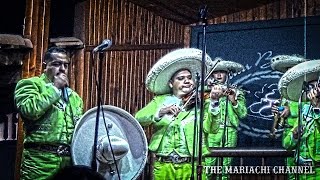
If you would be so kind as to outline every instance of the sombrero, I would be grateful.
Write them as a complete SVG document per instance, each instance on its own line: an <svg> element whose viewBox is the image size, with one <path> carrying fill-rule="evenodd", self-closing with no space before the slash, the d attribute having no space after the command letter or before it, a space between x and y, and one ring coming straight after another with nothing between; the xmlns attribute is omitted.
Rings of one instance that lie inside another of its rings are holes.
<svg viewBox="0 0 320 180"><path fill-rule="evenodd" d="M158 60L153 66L148 73L146 79L145 83L148 90L158 95L162 94L166 94L171 92L171 90L168 83L171 78L178 70L187 69L192 73L192 77L194 78L197 72L201 74L202 51L198 49L192 48L185 48L181 49L175 50L167 54ZM206 53L206 61L211 61L211 59Z"/></svg>
<svg viewBox="0 0 320 180"><path fill-rule="evenodd" d="M102 106L103 110L100 114L98 134L97 149L97 155L96 160L99 173L103 175L107 179L117 179L118 175L116 171L116 163L119 170L120 179L137 179L143 170L146 163L148 150L147 147L147 140L144 131L136 119L123 109L108 105ZM76 124L71 148L71 152L74 165L80 165L91 166L94 140L97 106L87 111ZM110 149L112 146L116 162L113 161L113 157ZM109 137L108 139L106 128L109 130Z"/></svg>
<svg viewBox="0 0 320 180"><path fill-rule="evenodd" d="M274 70L279 71L283 73L284 73L290 68L300 63L307 61L303 56L297 55L277 55L271 58L271 68Z"/></svg>
<svg viewBox="0 0 320 180"><path fill-rule="evenodd" d="M229 73L237 73L244 70L244 66L241 64L236 62L230 61L225 60L219 57L217 57L212 61L208 62L208 70L210 73L213 67L215 72L216 71L225 71ZM214 66L214 65L216 61L219 61L215 67L215 69Z"/></svg>
<svg viewBox="0 0 320 180"><path fill-rule="evenodd" d="M281 95L286 98L293 101L298 101L302 91L302 86L304 81L307 82L314 81L312 80L317 80L320 74L320 60L313 60L309 61L303 62L289 69L280 79L278 85L278 89Z"/></svg>

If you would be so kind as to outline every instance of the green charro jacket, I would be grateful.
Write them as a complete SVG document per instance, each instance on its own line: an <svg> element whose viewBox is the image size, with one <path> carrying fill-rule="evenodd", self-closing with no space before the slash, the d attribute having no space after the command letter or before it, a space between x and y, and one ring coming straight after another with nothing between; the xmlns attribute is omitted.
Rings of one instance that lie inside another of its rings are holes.
<svg viewBox="0 0 320 180"><path fill-rule="evenodd" d="M76 92L69 88L67 90L69 97L69 102L65 104L59 93L44 73L39 77L34 77L20 80L17 84L14 97L17 108L23 120L25 133L24 143L32 142L48 144L70 144L74 129L75 123L79 120L83 113L83 102L79 95Z"/></svg>
<svg viewBox="0 0 320 180"><path fill-rule="evenodd" d="M159 110L165 106L172 105L167 101L174 96L168 94L164 94L166 95L161 95L155 96L151 102L146 106L142 109L136 113L135 118L139 121L142 126L147 126L152 125L154 129L154 133L151 138L149 145L149 149L153 152L157 153L159 147L168 127L171 123L180 122L183 129L189 153L192 154L193 150L193 138L195 110L192 107L190 110L181 112L174 118L166 115L159 119L157 116ZM203 129L204 133L213 133L217 132L218 128L217 123L211 118L211 114L208 111L208 107L210 103L210 99L205 101L204 110ZM204 154L208 153L208 149L204 148L203 151Z"/></svg>

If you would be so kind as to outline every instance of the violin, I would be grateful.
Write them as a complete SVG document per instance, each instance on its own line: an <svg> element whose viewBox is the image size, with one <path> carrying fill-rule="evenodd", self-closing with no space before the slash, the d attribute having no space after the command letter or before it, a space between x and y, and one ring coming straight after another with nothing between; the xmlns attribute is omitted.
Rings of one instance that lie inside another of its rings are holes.
<svg viewBox="0 0 320 180"><path fill-rule="evenodd" d="M196 94L196 89L193 89L192 91L187 94L183 97L182 98L183 105L182 108L187 109L189 109L195 106L195 103L200 101L200 97L198 93L198 98L199 99L195 100ZM215 63L211 69L211 71L205 76L204 81L207 82L207 81L211 76L211 75L214 71L217 65L221 60L219 58ZM210 93L206 92L204 92L204 99L206 99L210 97Z"/></svg>
<svg viewBox="0 0 320 180"><path fill-rule="evenodd" d="M235 93L236 92L235 90L237 87L238 86L233 84L228 86L224 84L223 84L220 82L212 78L208 80L207 83L208 86L211 90L212 86L213 86L217 85L221 87L222 89L223 94L227 96L227 95L231 95Z"/></svg>
<svg viewBox="0 0 320 180"><path fill-rule="evenodd" d="M196 101L196 91L194 90L190 92L183 97L182 96L182 100L183 104L182 109L186 109L187 110L193 108L195 106L196 102L199 103L200 101L200 94L198 91L198 98ZM210 97L210 93L209 92L205 92L204 95L204 99L208 99Z"/></svg>

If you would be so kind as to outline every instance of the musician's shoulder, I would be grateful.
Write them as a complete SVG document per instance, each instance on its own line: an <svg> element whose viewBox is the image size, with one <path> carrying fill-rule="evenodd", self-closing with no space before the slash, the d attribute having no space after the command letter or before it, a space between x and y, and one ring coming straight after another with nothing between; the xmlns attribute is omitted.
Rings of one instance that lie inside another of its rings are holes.
<svg viewBox="0 0 320 180"><path fill-rule="evenodd" d="M156 101L167 99L167 98L173 96L170 94L162 94L160 95L154 95L153 100L158 100Z"/></svg>

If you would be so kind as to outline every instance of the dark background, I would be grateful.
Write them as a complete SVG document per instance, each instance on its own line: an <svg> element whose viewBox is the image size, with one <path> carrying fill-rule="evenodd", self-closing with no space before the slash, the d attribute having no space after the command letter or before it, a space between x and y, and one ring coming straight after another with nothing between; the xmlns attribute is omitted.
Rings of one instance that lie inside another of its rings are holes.
<svg viewBox="0 0 320 180"><path fill-rule="evenodd" d="M315 59L320 57L320 45L319 47L320 38L319 34L320 30L320 17L308 17L307 19L303 18L250 22L213 25L209 25L206 29L206 49L211 58L220 57L226 60L234 61L240 63L246 67L246 71L231 76L231 84L235 84L246 92L246 96L248 111L248 115L246 119L241 120L238 135L238 147L267 147L265 148L276 147L281 148L281 137L282 131L277 133L277 139L271 139L268 135L272 126L273 120L270 107L271 102L280 96L277 88L277 84L282 74L271 70L270 60L274 55L286 54L290 55L295 54L303 55L306 54L306 58L311 59ZM192 28L192 32L191 47L202 48L203 30L203 26L197 26ZM277 160L269 160L272 165L284 163L282 158ZM246 163L250 164L256 162L261 162L261 160L253 160L248 157ZM306 27L306 32L303 28Z"/></svg>
<svg viewBox="0 0 320 180"><path fill-rule="evenodd" d="M74 18L74 0L52 0L51 3L51 8L50 13L51 13L49 38L61 37L69 37L73 36ZM1 1L0 8L0 34L14 34L23 35L24 21L26 4L25 0L8 0L4 1Z"/></svg>
<svg viewBox="0 0 320 180"><path fill-rule="evenodd" d="M73 0L53 0L51 3L51 11L50 9L51 16L49 38L73 36L74 2ZM0 2L0 34L11 34L23 36L26 1L24 0L6 0ZM9 81L14 73L21 70L21 66L12 66L14 65L4 66L0 66L0 114L0 123L3 123L5 128L4 135L5 139L8 137L7 128L8 130L8 123L7 114L16 114L16 111L14 107L13 94L16 84ZM0 141L0 157L1 161L0 166L0 179L7 180L14 179L14 174L16 151L16 140L4 140L5 141ZM14 125L13 129L14 133L12 138L16 137L15 131L16 129ZM16 123L17 119L16 118L12 120Z"/></svg>

